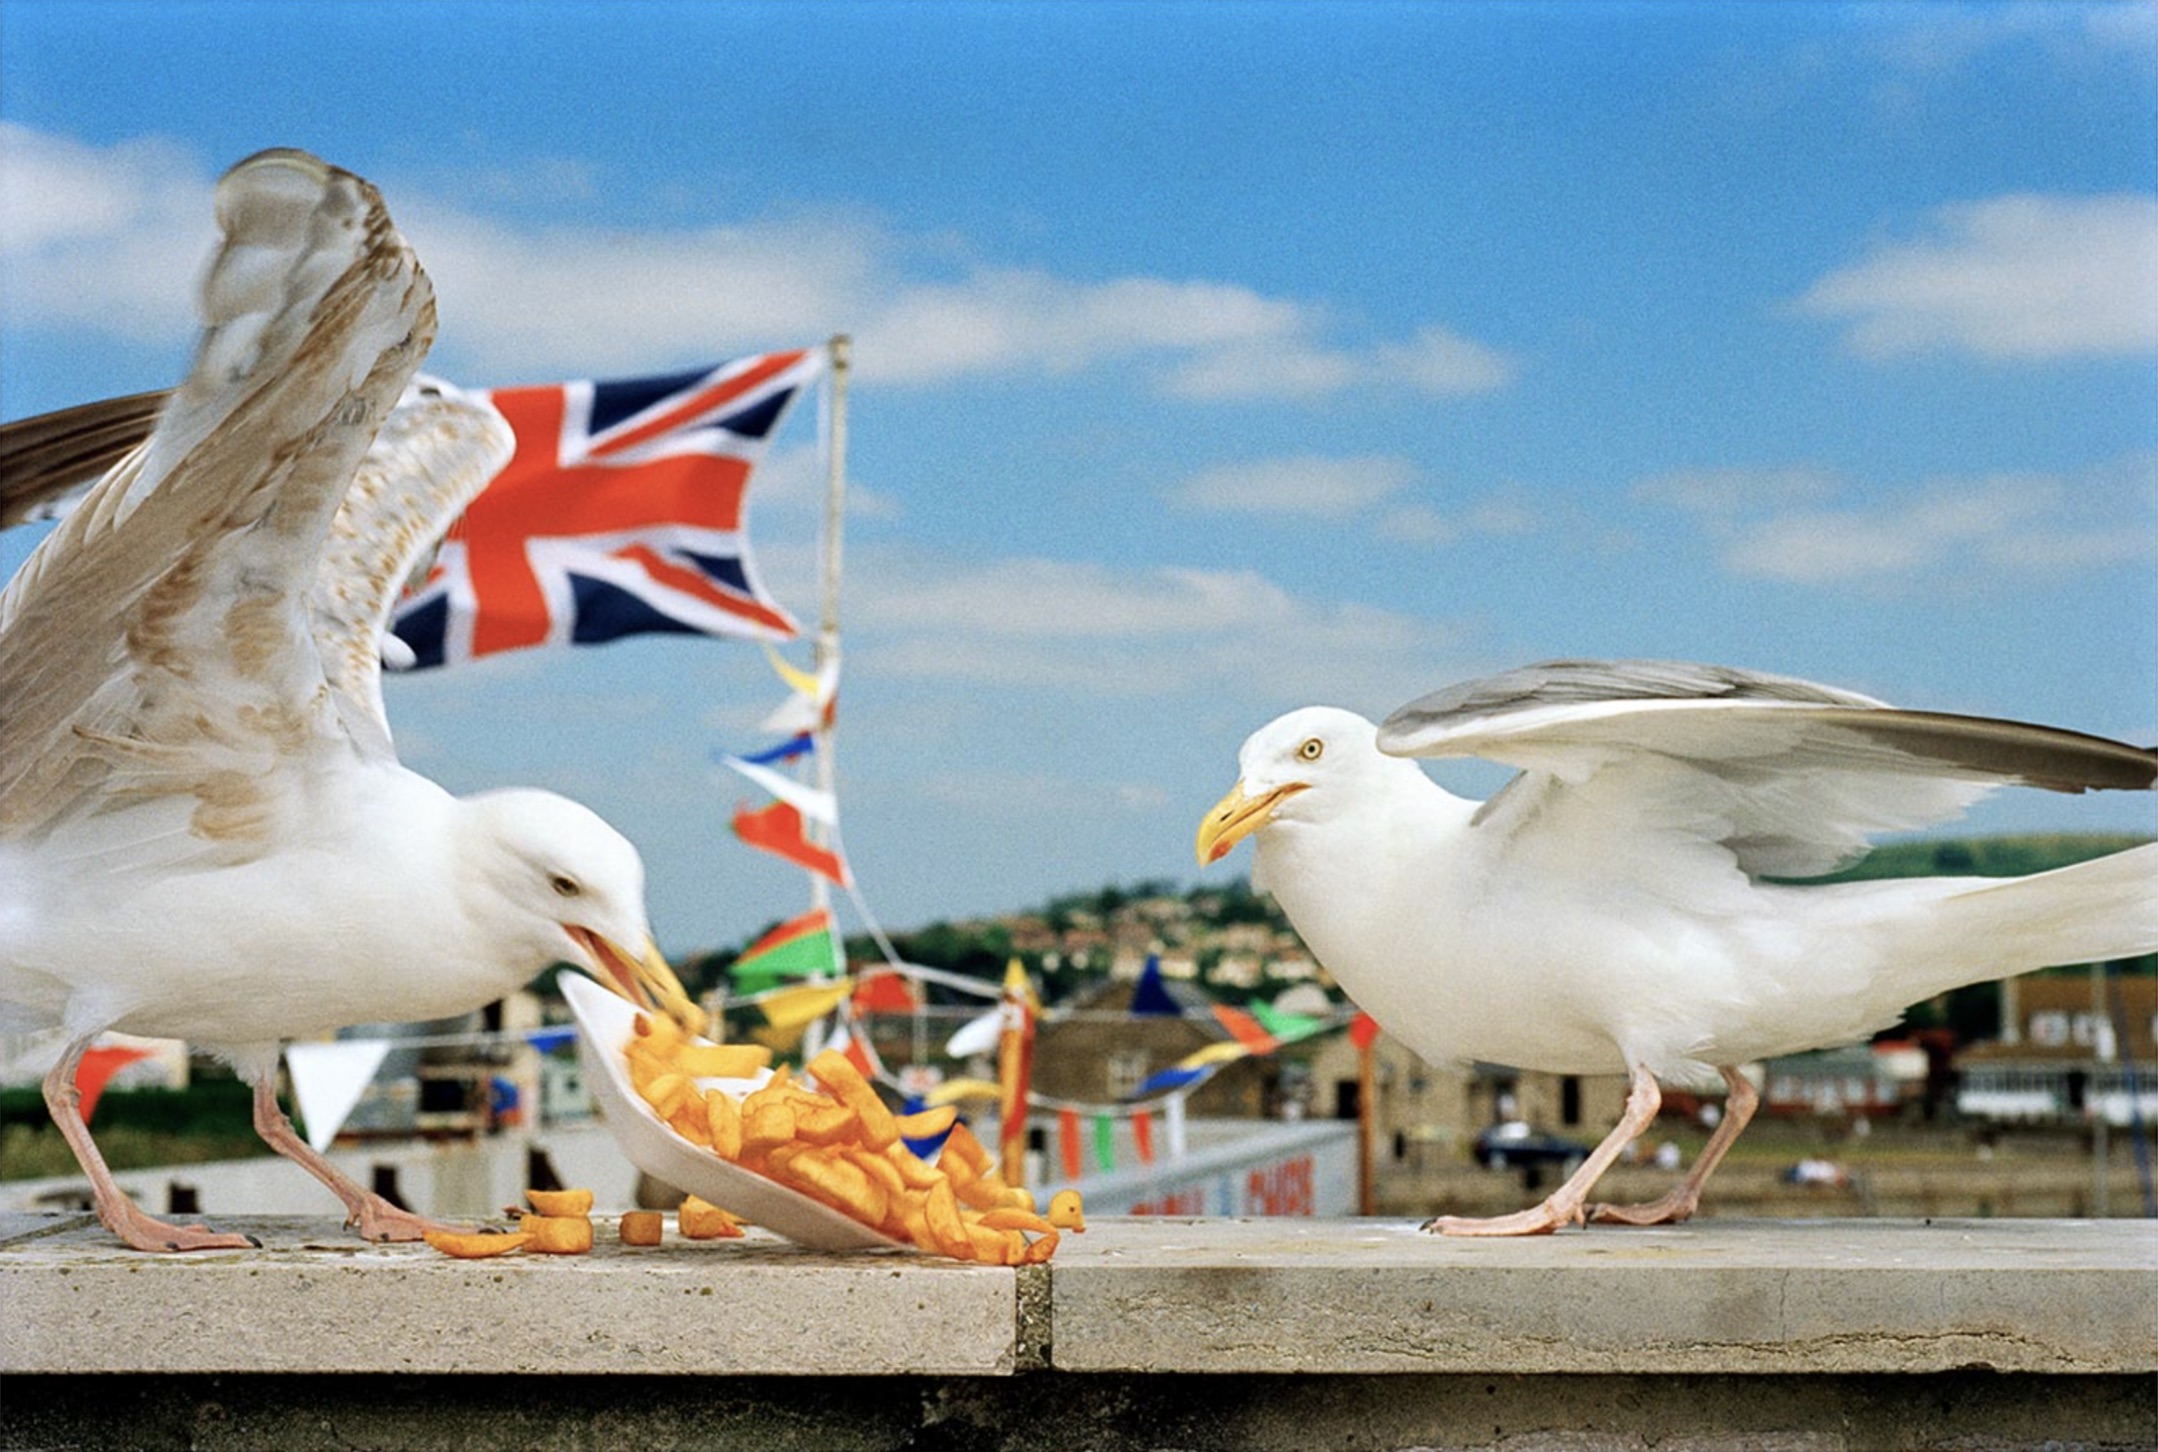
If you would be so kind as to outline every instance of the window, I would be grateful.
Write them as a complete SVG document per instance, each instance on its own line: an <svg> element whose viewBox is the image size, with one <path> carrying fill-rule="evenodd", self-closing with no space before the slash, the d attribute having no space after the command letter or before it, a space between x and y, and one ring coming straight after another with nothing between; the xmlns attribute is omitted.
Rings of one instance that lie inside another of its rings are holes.
<svg viewBox="0 0 2158 1452"><path fill-rule="evenodd" d="M1133 1094L1149 1072L1149 1057L1143 1049L1120 1049L1108 1054L1106 1064L1106 1086L1109 1098L1120 1101Z"/></svg>

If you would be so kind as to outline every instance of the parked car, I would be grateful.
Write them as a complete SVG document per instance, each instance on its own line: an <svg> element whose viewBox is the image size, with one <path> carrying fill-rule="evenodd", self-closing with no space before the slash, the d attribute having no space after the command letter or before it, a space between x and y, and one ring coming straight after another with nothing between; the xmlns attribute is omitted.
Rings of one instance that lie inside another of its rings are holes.
<svg viewBox="0 0 2158 1452"><path fill-rule="evenodd" d="M1526 1122L1515 1120L1493 1125L1476 1135L1473 1152L1478 1163L1492 1169L1556 1166L1569 1173L1585 1159L1591 1147L1575 1140L1536 1131Z"/></svg>

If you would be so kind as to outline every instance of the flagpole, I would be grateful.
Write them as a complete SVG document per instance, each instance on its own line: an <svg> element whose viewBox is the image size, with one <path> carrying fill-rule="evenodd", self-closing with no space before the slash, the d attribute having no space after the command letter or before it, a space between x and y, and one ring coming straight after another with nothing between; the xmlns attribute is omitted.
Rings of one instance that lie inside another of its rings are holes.
<svg viewBox="0 0 2158 1452"><path fill-rule="evenodd" d="M839 657L839 617L845 483L846 407L851 341L847 334L834 334L829 341L830 401L826 438L827 486L821 571L820 623L813 654L813 672L823 681ZM828 702L815 723L817 785L829 796L836 796L836 770L833 738L835 721ZM831 904L829 886L821 876L811 875L812 907L829 912ZM835 976L845 974L843 940L835 930L833 935ZM830 846L828 831L822 845Z"/></svg>

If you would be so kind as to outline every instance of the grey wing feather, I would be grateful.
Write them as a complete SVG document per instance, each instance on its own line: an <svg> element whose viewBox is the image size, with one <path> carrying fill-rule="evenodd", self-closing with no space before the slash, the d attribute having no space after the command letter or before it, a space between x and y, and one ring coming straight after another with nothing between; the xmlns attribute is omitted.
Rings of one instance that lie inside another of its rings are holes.
<svg viewBox="0 0 2158 1452"><path fill-rule="evenodd" d="M1434 693L1397 710L1379 729L1380 748L1403 756L1480 756L1523 768L1525 775L1488 803L1478 819L1518 830L1533 819L1566 816L1567 793L1579 796L1594 781L1600 809L1627 802L1638 816L1669 824L1682 818L1729 850L1748 873L1803 876L1828 871L1865 853L1870 835L1948 820L1996 785L2023 784L2064 792L2149 788L2158 783L2158 752L2077 732L2013 721L1896 709L1869 697L1787 677L1686 663L1561 661L1541 664Z"/></svg>
<svg viewBox="0 0 2158 1452"><path fill-rule="evenodd" d="M0 528L63 516L104 476L148 439L171 391L159 390L81 405L0 425Z"/></svg>
<svg viewBox="0 0 2158 1452"><path fill-rule="evenodd" d="M393 754L379 683L382 636L408 577L421 566L460 513L511 457L515 440L504 417L485 400L429 378L409 388L369 450L330 528L311 598L316 647L342 716L365 754Z"/></svg>
<svg viewBox="0 0 2158 1452"><path fill-rule="evenodd" d="M37 834L106 802L194 798L194 833L243 852L269 828L278 769L313 749L351 749L332 714L307 602L325 534L366 449L433 337L433 292L371 185L303 153L278 151L254 156L229 172L217 191L222 243L200 292L206 325L193 365L144 447L128 455L41 544L0 597L0 838Z"/></svg>

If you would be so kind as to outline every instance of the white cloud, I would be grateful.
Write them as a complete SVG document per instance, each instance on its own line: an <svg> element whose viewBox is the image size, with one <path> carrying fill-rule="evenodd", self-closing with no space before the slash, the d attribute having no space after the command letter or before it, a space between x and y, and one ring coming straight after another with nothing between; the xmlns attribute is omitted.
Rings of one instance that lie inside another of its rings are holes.
<svg viewBox="0 0 2158 1452"><path fill-rule="evenodd" d="M853 657L881 679L1028 687L1087 696L1169 701L1199 693L1265 710L1314 699L1385 705L1445 678L1459 641L1455 627L1370 605L1299 597L1256 572L1183 567L1119 568L1105 564L1016 557L977 563L879 548L850 553L849 604Z"/></svg>
<svg viewBox="0 0 2158 1452"><path fill-rule="evenodd" d="M2107 356L2158 351L2158 197L2112 194L2082 197L2015 195L1937 208L1923 236L1877 244L1863 260L1818 279L1796 302L1802 311L1844 324L1846 345L1862 356L1878 359L1942 352L1965 352L1994 361L2046 361L2079 356Z"/></svg>
<svg viewBox="0 0 2158 1452"><path fill-rule="evenodd" d="M1408 459L1390 455L1338 457L1302 455L1215 466L1190 477L1170 490L1171 501L1188 507L1213 511L1338 518L1358 513L1398 493L1414 479L1415 469Z"/></svg>
<svg viewBox="0 0 2158 1452"><path fill-rule="evenodd" d="M151 138L99 148L0 121L0 313L13 327L29 323L94 330L135 343L182 340L196 324L194 287L216 235L213 213L214 184L178 147Z"/></svg>
<svg viewBox="0 0 2158 1452"><path fill-rule="evenodd" d="M1320 397L1358 388L1402 389L1429 397L1457 397L1493 392L1511 385L1519 370L1511 356L1438 326L1427 326L1405 342L1350 349L1323 343L1318 316L1295 318L1295 325L1271 335L1200 352L1178 364L1167 380L1172 394L1202 400Z"/></svg>
<svg viewBox="0 0 2158 1452"><path fill-rule="evenodd" d="M1814 470L1721 471L1649 481L1636 488L1637 497L1675 504L1699 517L1719 546L1721 562L1735 576L1819 587L1908 585L1923 582L1970 584L2039 578L2071 570L2158 561L2158 461L2142 458L2069 479L2052 475L1998 475L1943 481L1862 503L1836 504L1834 498L1852 492L1833 476ZM1717 489L1698 487L1706 480L1722 481Z"/></svg>
<svg viewBox="0 0 2158 1452"><path fill-rule="evenodd" d="M1228 281L1131 276L1081 280L981 261L937 239L898 237L873 218L840 211L719 226L630 229L571 223L513 227L473 208L530 186L530 178L478 173L461 184L430 171L415 180L375 177L437 285L442 321L437 364L476 378L534 378L624 371L851 332L862 381L919 385L1006 371L1066 372L1125 362L1170 393L1197 400L1315 398L1353 387L1388 386L1440 396L1489 391L1511 382L1513 365L1498 352L1440 327L1351 349L1332 343L1326 310L1310 301L1269 296ZM93 330L135 341L183 341L192 326L192 285L212 242L212 169L199 157L154 139L97 147L11 125L0 131L0 251L9 324ZM585 163L537 157L532 165L553 196L588 202L601 181Z"/></svg>

